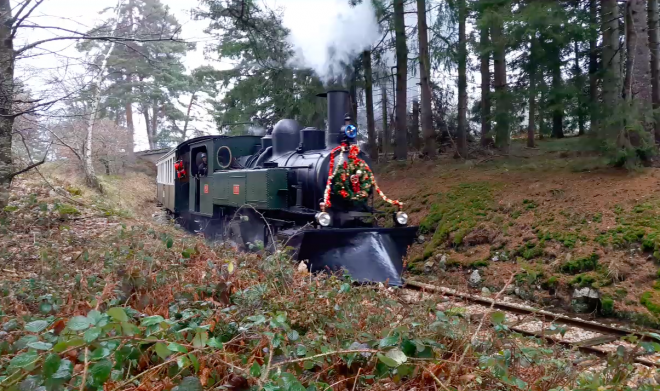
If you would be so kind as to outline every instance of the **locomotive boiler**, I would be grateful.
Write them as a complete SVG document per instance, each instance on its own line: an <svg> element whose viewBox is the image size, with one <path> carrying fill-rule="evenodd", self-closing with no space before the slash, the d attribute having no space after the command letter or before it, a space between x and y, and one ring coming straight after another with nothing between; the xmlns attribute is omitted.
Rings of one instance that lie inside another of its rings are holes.
<svg viewBox="0 0 660 391"><path fill-rule="evenodd" d="M202 233L212 240L231 240L247 248L260 244L272 248L278 242L294 249L294 259L307 261L310 271L346 271L354 280L368 282L387 282L392 285L402 285L403 258L416 236L417 228L408 226L408 217L399 201L388 199L378 186L367 155L360 150L355 142L358 131L349 115L348 91L332 90L318 96L327 99L328 114L327 129L304 128L292 119L281 119L266 136L204 136L183 142L158 161L157 196L159 202L186 228ZM372 207L375 196L395 206L394 227L379 227L377 216L384 214Z"/></svg>

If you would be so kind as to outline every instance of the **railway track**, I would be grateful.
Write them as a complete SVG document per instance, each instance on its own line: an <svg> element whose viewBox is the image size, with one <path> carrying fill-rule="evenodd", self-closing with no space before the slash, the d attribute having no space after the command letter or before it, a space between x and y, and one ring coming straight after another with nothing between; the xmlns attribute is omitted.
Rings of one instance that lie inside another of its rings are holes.
<svg viewBox="0 0 660 391"><path fill-rule="evenodd" d="M408 290L411 297L420 293L441 295L450 300L438 304L439 309L444 310L451 308L463 307L466 314L474 316L488 316L491 310L497 310L505 313L507 326L510 330L525 335L544 339L552 344L560 344L570 348L576 348L584 353L600 356L605 356L618 350L621 346L628 352L634 352L634 362L649 367L660 368L660 353L649 354L639 346L620 339L627 336L635 336L640 341L651 341L655 338L644 332L571 317L515 303L508 302L487 297L469 294L448 288L414 281L407 280L404 286L404 291ZM558 328L565 330L564 334L557 332Z"/></svg>

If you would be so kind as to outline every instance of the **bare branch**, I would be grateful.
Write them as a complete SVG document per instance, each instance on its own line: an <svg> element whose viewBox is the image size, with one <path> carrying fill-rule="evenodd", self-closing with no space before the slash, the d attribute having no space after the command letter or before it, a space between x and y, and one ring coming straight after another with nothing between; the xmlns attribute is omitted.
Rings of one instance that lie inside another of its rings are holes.
<svg viewBox="0 0 660 391"><path fill-rule="evenodd" d="M81 33L81 36L63 36L40 40L27 45L19 49L15 50L15 55L17 56L31 49L33 49L45 43L64 40L95 40L111 42L161 42L168 41L182 43L186 42L173 37L167 38L142 39L138 38L130 38L106 36L102 36L96 37Z"/></svg>
<svg viewBox="0 0 660 391"><path fill-rule="evenodd" d="M48 153L49 150L52 145L52 142L47 148L41 161L34 163L29 165L25 168L16 172L9 174L9 177L12 178L26 172L31 170L45 163ZM27 150L27 146L26 144L26 148ZM29 154L29 149L28 152Z"/></svg>
<svg viewBox="0 0 660 391"><path fill-rule="evenodd" d="M36 0L36 3L32 7L26 14L21 17L20 16L21 13L25 8L32 0L28 0L15 16L12 22L13 26L12 25L12 30L11 37L13 38L16 36L18 29L22 24L32 13L39 5L41 5L44 0Z"/></svg>

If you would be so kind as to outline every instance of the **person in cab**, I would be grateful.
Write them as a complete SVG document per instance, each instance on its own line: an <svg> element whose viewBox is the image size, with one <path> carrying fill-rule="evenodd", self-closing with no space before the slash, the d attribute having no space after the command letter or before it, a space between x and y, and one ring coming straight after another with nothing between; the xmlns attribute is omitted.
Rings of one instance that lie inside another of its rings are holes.
<svg viewBox="0 0 660 391"><path fill-rule="evenodd" d="M198 175L201 177L206 177L208 172L207 154L203 153L201 155L202 162L199 164L198 169Z"/></svg>

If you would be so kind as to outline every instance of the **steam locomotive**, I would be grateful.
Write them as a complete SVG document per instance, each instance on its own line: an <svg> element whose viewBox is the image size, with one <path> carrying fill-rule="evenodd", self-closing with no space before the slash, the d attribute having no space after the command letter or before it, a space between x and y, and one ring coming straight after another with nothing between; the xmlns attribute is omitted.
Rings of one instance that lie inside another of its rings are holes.
<svg viewBox="0 0 660 391"><path fill-rule="evenodd" d="M416 236L417 227L408 227L408 218L400 202L388 199L378 187L367 156L355 144L357 129L349 115L349 95L347 91L333 90L317 96L327 99L328 114L326 131L311 127L303 128L293 119L281 119L266 136L204 136L182 142L157 162L157 200L183 226L214 240L232 240L246 247L262 244L266 248L282 242L294 249L294 259L307 261L310 271L346 271L354 280L368 282L387 282L392 285L402 285L403 258ZM394 228L378 227L378 216L384 213L373 209L374 196L379 196L399 209L393 213ZM207 168L202 163L202 155L208 156Z"/></svg>

